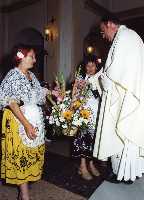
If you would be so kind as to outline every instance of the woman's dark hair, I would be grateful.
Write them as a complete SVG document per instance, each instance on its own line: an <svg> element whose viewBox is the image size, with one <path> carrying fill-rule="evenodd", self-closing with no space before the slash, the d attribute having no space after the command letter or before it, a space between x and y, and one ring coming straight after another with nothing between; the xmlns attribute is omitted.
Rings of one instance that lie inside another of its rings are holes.
<svg viewBox="0 0 144 200"><path fill-rule="evenodd" d="M17 53L19 53L25 57L27 56L28 52L31 52L29 51L34 50L35 52L35 50L32 46L26 45L20 44L22 45L15 46L12 51L12 59L13 65L17 67L20 63L22 59L20 55L19 57L19 54Z"/></svg>
<svg viewBox="0 0 144 200"><path fill-rule="evenodd" d="M98 72L100 70L101 66L99 62L98 63L98 59L96 55L87 55L89 56L84 56L84 59L83 60L78 67L78 69L81 71L79 72L82 77L85 78L86 74L86 65L90 62L95 63L95 64Z"/></svg>
<svg viewBox="0 0 144 200"><path fill-rule="evenodd" d="M101 19L101 23L107 24L109 21L112 22L117 25L121 24L120 20L113 14L108 14L104 15Z"/></svg>

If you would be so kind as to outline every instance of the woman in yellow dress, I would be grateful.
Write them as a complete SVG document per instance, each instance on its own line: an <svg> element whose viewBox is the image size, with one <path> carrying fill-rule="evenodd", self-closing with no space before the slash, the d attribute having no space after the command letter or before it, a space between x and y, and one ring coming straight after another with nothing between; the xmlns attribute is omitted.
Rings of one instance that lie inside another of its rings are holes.
<svg viewBox="0 0 144 200"><path fill-rule="evenodd" d="M22 46L17 48L14 54L15 67L8 72L6 76L3 80L0 86L0 108L3 109L2 130L2 150L1 173L1 178L5 179L6 183L15 184L19 186L19 191L18 200L29 200L28 181L36 181L41 178L44 160L44 152L45 148L44 143L44 137L45 133L44 128L43 115L40 104L41 105L45 103L45 98L47 91L46 89L41 87L38 80L35 76L30 70L34 65L36 61L34 49Z"/></svg>

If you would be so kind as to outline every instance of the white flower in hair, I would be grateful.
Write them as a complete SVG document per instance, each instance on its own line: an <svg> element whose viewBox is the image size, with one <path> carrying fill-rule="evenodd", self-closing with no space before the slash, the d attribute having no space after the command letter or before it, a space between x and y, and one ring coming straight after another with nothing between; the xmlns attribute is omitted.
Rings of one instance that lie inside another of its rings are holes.
<svg viewBox="0 0 144 200"><path fill-rule="evenodd" d="M22 52L18 51L17 53L17 57L21 59L24 58L24 54Z"/></svg>

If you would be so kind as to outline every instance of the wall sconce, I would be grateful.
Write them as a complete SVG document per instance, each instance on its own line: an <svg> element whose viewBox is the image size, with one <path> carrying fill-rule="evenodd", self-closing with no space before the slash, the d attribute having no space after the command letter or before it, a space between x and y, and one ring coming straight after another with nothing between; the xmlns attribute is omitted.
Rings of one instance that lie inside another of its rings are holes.
<svg viewBox="0 0 144 200"><path fill-rule="evenodd" d="M88 54L92 54L94 51L94 47L90 46L88 46L87 49L86 49Z"/></svg>
<svg viewBox="0 0 144 200"><path fill-rule="evenodd" d="M51 20L48 21L44 31L45 35L46 42L47 41L53 41L54 39L54 22L57 20L52 16Z"/></svg>
<svg viewBox="0 0 144 200"><path fill-rule="evenodd" d="M53 41L54 40L54 36L52 31L49 27L45 27L44 33L45 31L45 37L46 41Z"/></svg>

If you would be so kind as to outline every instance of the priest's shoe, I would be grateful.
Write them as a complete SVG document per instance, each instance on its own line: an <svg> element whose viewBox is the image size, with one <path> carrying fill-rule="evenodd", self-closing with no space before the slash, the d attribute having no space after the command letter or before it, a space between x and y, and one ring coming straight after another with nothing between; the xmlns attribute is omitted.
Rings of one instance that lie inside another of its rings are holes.
<svg viewBox="0 0 144 200"><path fill-rule="evenodd" d="M117 180L117 175L116 175L112 172L111 172L106 179L106 181L117 184L121 183L121 181Z"/></svg>
<svg viewBox="0 0 144 200"><path fill-rule="evenodd" d="M122 180L121 182L128 185L135 183L134 182L130 180L126 181Z"/></svg>
<svg viewBox="0 0 144 200"><path fill-rule="evenodd" d="M129 180L127 181L123 180L119 181L121 180L117 180L117 175L115 175L112 171L106 179L108 182L115 183L116 184L123 183L128 185L133 184L133 181Z"/></svg>

